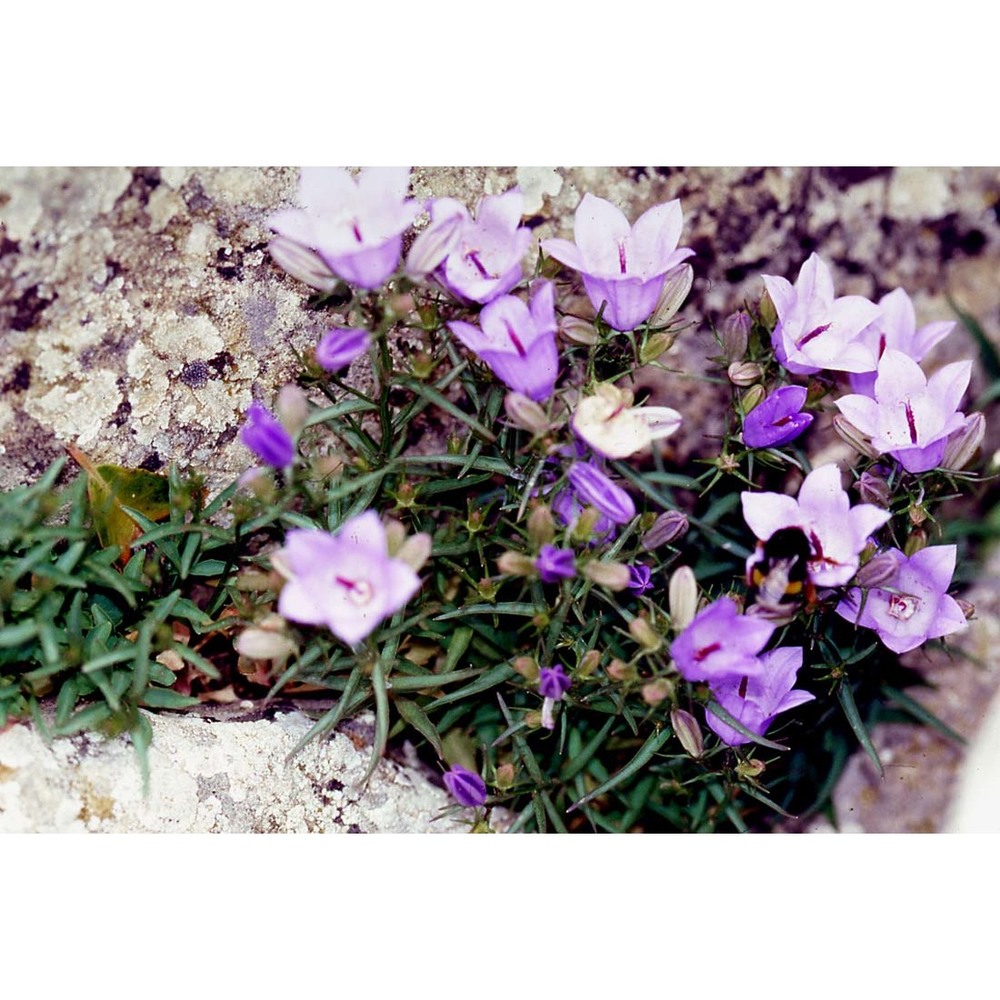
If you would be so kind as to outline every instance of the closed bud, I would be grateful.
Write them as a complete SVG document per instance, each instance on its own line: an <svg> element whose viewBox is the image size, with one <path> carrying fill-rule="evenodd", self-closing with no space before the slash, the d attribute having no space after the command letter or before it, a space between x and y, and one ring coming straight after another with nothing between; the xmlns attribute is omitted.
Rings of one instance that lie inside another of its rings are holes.
<svg viewBox="0 0 1000 1000"><path fill-rule="evenodd" d="M488 578L484 578L479 581L477 585L477 594L484 600L491 602L495 600L499 587L494 581Z"/></svg>
<svg viewBox="0 0 1000 1000"><path fill-rule="evenodd" d="M537 729L542 727L543 723L543 716L541 711L536 710L532 710L525 713L523 717L525 724L531 729Z"/></svg>
<svg viewBox="0 0 1000 1000"><path fill-rule="evenodd" d="M406 538L395 556L411 567L415 572L419 572L430 558L432 547L432 540L430 535L424 532L420 532Z"/></svg>
<svg viewBox="0 0 1000 1000"><path fill-rule="evenodd" d="M928 542L928 538L926 533L922 528L917 528L908 537L904 546L904 552L907 557L912 556L926 547Z"/></svg>
<svg viewBox="0 0 1000 1000"><path fill-rule="evenodd" d="M700 759L704 751L702 731L696 719L687 711L676 707L670 714L670 718L673 729L685 751L694 759Z"/></svg>
<svg viewBox="0 0 1000 1000"><path fill-rule="evenodd" d="M388 518L384 523L388 554L394 557L405 542L407 535L406 527L399 521L394 518Z"/></svg>
<svg viewBox="0 0 1000 1000"><path fill-rule="evenodd" d="M598 334L592 323L575 316L564 316L559 322L558 328L561 335L570 342L584 346L595 346L598 342Z"/></svg>
<svg viewBox="0 0 1000 1000"><path fill-rule="evenodd" d="M639 349L639 359L641 364L648 364L657 359L671 347L676 339L676 335L672 333L658 332L645 337Z"/></svg>
<svg viewBox="0 0 1000 1000"><path fill-rule="evenodd" d="M665 700L670 697L673 689L673 685L665 679L661 678L648 682L642 686L641 693L644 701L648 704L654 706L660 704Z"/></svg>
<svg viewBox="0 0 1000 1000"><path fill-rule="evenodd" d="M278 394L275 406L276 414L284 426L293 436L298 434L302 429L309 414L308 403L304 392L297 385L289 383L282 387Z"/></svg>
<svg viewBox="0 0 1000 1000"><path fill-rule="evenodd" d="M760 320L769 331L773 331L778 319L776 310L770 296L765 292L759 303L758 312Z"/></svg>
<svg viewBox="0 0 1000 1000"><path fill-rule="evenodd" d="M644 617L635 617L628 626L631 637L637 642L644 652L654 652L662 647L663 639L652 627Z"/></svg>
<svg viewBox="0 0 1000 1000"><path fill-rule="evenodd" d="M764 773L766 766L763 762L755 758L747 760L740 760L736 767L736 772L739 777L745 779L754 780Z"/></svg>
<svg viewBox="0 0 1000 1000"><path fill-rule="evenodd" d="M691 265L684 263L672 269L667 273L663 288L649 321L650 326L664 326L676 315L690 292L693 282L694 271Z"/></svg>
<svg viewBox="0 0 1000 1000"><path fill-rule="evenodd" d="M501 554L497 561L498 569L505 574L523 577L529 577L535 574L534 562L530 557L524 554L508 550Z"/></svg>
<svg viewBox="0 0 1000 1000"><path fill-rule="evenodd" d="M555 524L553 516L549 507L544 505L539 505L532 512L528 520L528 530L529 538L535 548L551 543L555 535Z"/></svg>
<svg viewBox="0 0 1000 1000"><path fill-rule="evenodd" d="M681 511L667 511L657 517L653 523L642 537L641 546L646 551L651 551L663 545L676 541L688 531L689 523L687 516Z"/></svg>
<svg viewBox="0 0 1000 1000"><path fill-rule="evenodd" d="M504 409L512 424L535 435L542 435L550 429L551 424L544 410L539 404L522 393L511 391L504 398Z"/></svg>
<svg viewBox="0 0 1000 1000"><path fill-rule="evenodd" d="M729 364L727 371L727 376L732 384L742 387L751 386L762 378L763 372L761 366L754 362L739 361Z"/></svg>
<svg viewBox="0 0 1000 1000"><path fill-rule="evenodd" d="M928 513L925 507L920 503L912 503L907 510L908 517L911 523L916 527L918 527L925 523L928 517Z"/></svg>
<svg viewBox="0 0 1000 1000"><path fill-rule="evenodd" d="M967 600L960 598L955 598L956 603L967 620L972 620L975 616L975 605Z"/></svg>
<svg viewBox="0 0 1000 1000"><path fill-rule="evenodd" d="M893 551L885 551L875 555L860 568L856 575L856 581L859 586L865 589L877 588L892 580L898 571L899 563L899 558Z"/></svg>
<svg viewBox="0 0 1000 1000"><path fill-rule="evenodd" d="M518 656L512 662L513 669L532 684L536 683L539 677L539 667L535 659L529 656Z"/></svg>
<svg viewBox="0 0 1000 1000"><path fill-rule="evenodd" d="M748 414L765 399L766 392L763 385L758 383L752 386L742 395L741 402L744 414Z"/></svg>
<svg viewBox="0 0 1000 1000"><path fill-rule="evenodd" d="M495 778L494 783L497 788L502 791L509 789L515 784L515 769L513 763L506 762L497 766L495 773Z"/></svg>
<svg viewBox="0 0 1000 1000"><path fill-rule="evenodd" d="M613 591L620 591L626 589L630 581L629 567L624 564L610 561L605 562L591 561L586 564L583 569L583 574L591 581Z"/></svg>
<svg viewBox="0 0 1000 1000"><path fill-rule="evenodd" d="M969 465L983 440L985 432L985 417L981 412L972 415L963 428L951 435L946 445L942 461L942 468L959 471Z"/></svg>
<svg viewBox="0 0 1000 1000"><path fill-rule="evenodd" d="M870 471L865 471L854 486L857 491L862 502L872 504L887 509L889 505L891 494L887 481L882 477Z"/></svg>
<svg viewBox="0 0 1000 1000"><path fill-rule="evenodd" d="M721 330L721 341L725 359L729 364L742 360L747 350L752 322L747 312L739 311L727 317L723 322Z"/></svg>
<svg viewBox="0 0 1000 1000"><path fill-rule="evenodd" d="M436 366L432 355L426 351L420 350L412 354L409 359L410 370L413 376L419 380L423 381L430 377Z"/></svg>
<svg viewBox="0 0 1000 1000"><path fill-rule="evenodd" d="M295 643L287 636L277 632L260 628L251 627L243 631L234 642L234 647L239 654L250 659L263 660L274 660L286 658L295 650Z"/></svg>
<svg viewBox="0 0 1000 1000"><path fill-rule="evenodd" d="M612 679L620 682L634 680L637 676L637 672L635 667L626 663L618 658L614 658L606 669L607 675Z"/></svg>
<svg viewBox="0 0 1000 1000"><path fill-rule="evenodd" d="M671 576L668 586L668 604L672 627L677 632L682 631L693 619L697 611L698 597L698 585L692 569L687 566L680 566Z"/></svg>
<svg viewBox="0 0 1000 1000"><path fill-rule="evenodd" d="M588 677L594 674L600 663L601 655L597 650L593 649L587 651L581 659L576 669L575 674L579 677Z"/></svg>
<svg viewBox="0 0 1000 1000"><path fill-rule="evenodd" d="M874 459L879 457L879 451L873 447L871 439L852 424L841 414L836 414L832 420L833 426L837 434L849 445L861 454Z"/></svg>
<svg viewBox="0 0 1000 1000"><path fill-rule="evenodd" d="M574 541L581 542L585 542L589 540L595 526L601 515L599 511L594 507L588 506L581 513L571 531L571 537Z"/></svg>
<svg viewBox="0 0 1000 1000"><path fill-rule="evenodd" d="M269 244L268 250L272 258L286 273L319 291L327 294L332 292L341 284L340 280L330 269L324 260L316 253L282 236L275 236Z"/></svg>

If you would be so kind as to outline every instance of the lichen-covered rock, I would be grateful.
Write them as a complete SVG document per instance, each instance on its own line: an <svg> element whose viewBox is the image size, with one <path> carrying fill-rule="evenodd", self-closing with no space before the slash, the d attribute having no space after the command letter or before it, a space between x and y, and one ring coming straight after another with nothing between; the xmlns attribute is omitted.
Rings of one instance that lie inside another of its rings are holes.
<svg viewBox="0 0 1000 1000"><path fill-rule="evenodd" d="M0 735L0 833L51 832L350 833L469 832L471 811L458 808L443 789L435 786L417 769L382 760L367 785L362 783L370 761L372 718L363 716L345 725L330 738L311 743L289 761L285 758L313 723L302 713L291 712L253 721L213 721L195 716L148 715L155 735L149 752L150 786L145 797L136 753L126 738L107 740L89 733L56 740L48 746L31 724L15 724Z"/></svg>

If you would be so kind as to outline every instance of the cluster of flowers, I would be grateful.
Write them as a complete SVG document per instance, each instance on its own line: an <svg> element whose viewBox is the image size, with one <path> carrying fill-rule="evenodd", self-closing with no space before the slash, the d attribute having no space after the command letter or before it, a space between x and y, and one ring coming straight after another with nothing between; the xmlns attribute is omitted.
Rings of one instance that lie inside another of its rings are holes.
<svg viewBox="0 0 1000 1000"><path fill-rule="evenodd" d="M679 430L683 416L670 407L637 405L630 391L611 382L573 383L561 369L557 334L578 345L594 345L602 323L612 336L645 327L645 361L670 343L655 338L676 314L692 286L691 249L679 247L683 221L679 201L657 205L631 224L615 205L587 193L575 213L574 240L542 240L542 253L578 273L596 317L558 316L554 281L535 278L519 296L531 234L521 223L523 197L517 190L482 199L474 214L451 197L431 201L428 222L403 259L403 237L425 207L408 197L407 169L367 169L355 177L342 169L302 170L298 208L273 215L271 255L288 272L323 293L343 282L373 291L395 277L443 290L469 317L446 321L447 330L506 385L505 412L510 423L549 443L528 530L533 552L509 551L500 558L499 572L557 586L581 573L598 586L639 597L651 590L650 567L607 559L600 548L638 516L633 498L608 463L633 456ZM935 546L906 553L872 540L890 519L888 475L966 466L983 438L984 417L958 411L972 369L969 361L946 365L927 379L918 364L954 325L935 322L917 330L913 305L902 288L873 303L859 296L835 297L829 267L813 253L793 285L781 276L762 276L775 315L770 344L786 383L765 391L760 363L746 359L752 317L740 312L726 321L720 334L733 385L748 389L741 401L743 442L747 449L778 449L798 438L815 420L809 389L793 377L847 373L853 391L835 399L837 430L864 455L883 462L865 471L857 484L865 501L852 507L836 465L821 465L805 476L797 496L749 491L742 494L743 517L758 544L746 567L757 600L745 610L727 595L685 615L671 608L673 668L688 682L708 685L713 699L705 721L724 743L735 747L765 733L776 716L815 697L794 687L805 655L802 646L768 647L779 625L800 608L787 594L807 595L810 605L834 596L836 614L876 633L887 647L899 653L964 627L965 615L948 592L955 564L955 546ZM323 626L354 647L415 595L432 546L426 534L408 537L369 510L344 522L335 534L293 529L272 563L287 580L279 596L278 613L293 622ZM248 412L241 439L265 465L288 470L296 460L297 404L286 399L277 418L256 402ZM374 346L371 330L336 326L316 345L316 363L337 373ZM554 710L573 682L559 664L529 671L542 700L541 726L554 727ZM487 789L479 776L457 765L445 780L461 805L481 806ZM666 511L642 539L647 550L680 537L688 526L683 511ZM774 538L792 539L792 554L772 552ZM555 545L558 519L565 544Z"/></svg>

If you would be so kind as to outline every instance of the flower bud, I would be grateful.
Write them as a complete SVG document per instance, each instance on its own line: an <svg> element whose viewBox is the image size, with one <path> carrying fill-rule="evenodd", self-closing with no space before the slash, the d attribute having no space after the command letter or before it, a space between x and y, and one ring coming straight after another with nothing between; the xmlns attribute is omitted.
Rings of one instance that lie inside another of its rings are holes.
<svg viewBox="0 0 1000 1000"><path fill-rule="evenodd" d="M726 361L731 364L743 359L747 350L752 322L748 314L743 311L737 311L726 318L723 322L721 330L721 337L723 352Z"/></svg>
<svg viewBox="0 0 1000 1000"><path fill-rule="evenodd" d="M419 572L430 558L432 547L432 540L430 534L423 532L419 532L407 538L399 548L396 557L411 567L415 572Z"/></svg>
<svg viewBox="0 0 1000 1000"><path fill-rule="evenodd" d="M437 268L457 246L464 221L463 216L457 213L427 226L415 239L407 256L405 268L408 276L416 280L423 278Z"/></svg>
<svg viewBox="0 0 1000 1000"><path fill-rule="evenodd" d="M625 681L635 679L637 675L636 668L615 657L605 670L610 678L616 681Z"/></svg>
<svg viewBox="0 0 1000 1000"><path fill-rule="evenodd" d="M515 671L531 683L537 683L539 676L539 667L535 659L530 656L523 655L517 657L512 661L511 665Z"/></svg>
<svg viewBox="0 0 1000 1000"><path fill-rule="evenodd" d="M698 597L698 585L692 569L687 566L680 566L671 576L668 586L668 604L672 626L675 632L681 632L693 619L697 611Z"/></svg>
<svg viewBox="0 0 1000 1000"><path fill-rule="evenodd" d="M601 657L600 653L596 649L592 649L587 651L580 660L575 672L578 677L589 677L595 672L599 665Z"/></svg>
<svg viewBox="0 0 1000 1000"><path fill-rule="evenodd" d="M291 276L317 290L327 294L333 291L341 284L340 280L330 269L324 260L316 253L282 236L275 236L268 245L268 250L272 258L279 267Z"/></svg>
<svg viewBox="0 0 1000 1000"><path fill-rule="evenodd" d="M741 778L753 780L760 776L765 770L766 766L763 762L755 758L739 761L736 767L736 773Z"/></svg>
<svg viewBox="0 0 1000 1000"><path fill-rule="evenodd" d="M384 528L386 537L388 554L394 557L405 542L407 535L406 527L399 521L390 517L384 523Z"/></svg>
<svg viewBox="0 0 1000 1000"><path fill-rule="evenodd" d="M580 514L570 533L572 540L579 542L585 542L589 540L594 528L601 516L599 511L591 506L587 506Z"/></svg>
<svg viewBox="0 0 1000 1000"><path fill-rule="evenodd" d="M874 459L879 457L880 453L873 447L871 439L852 424L841 414L836 414L832 420L834 429L845 442L861 454Z"/></svg>
<svg viewBox="0 0 1000 1000"><path fill-rule="evenodd" d="M657 332L646 337L641 344L639 352L639 359L641 364L648 364L654 361L667 351L673 344L676 339L676 334L663 332Z"/></svg>
<svg viewBox="0 0 1000 1000"><path fill-rule="evenodd" d="M672 510L659 515L641 539L641 546L646 551L651 551L661 546L677 540L687 532L689 525L687 516L681 511Z"/></svg>
<svg viewBox="0 0 1000 1000"><path fill-rule="evenodd" d="M922 528L917 528L908 537L904 546L904 554L909 558L926 547L928 540L926 532Z"/></svg>
<svg viewBox="0 0 1000 1000"><path fill-rule="evenodd" d="M893 551L885 551L875 555L856 572L856 582L861 588L868 589L880 587L894 578L898 570L899 564L899 558Z"/></svg>
<svg viewBox="0 0 1000 1000"><path fill-rule="evenodd" d="M283 425L293 436L299 434L309 415L309 408L307 399L304 392L297 385L290 383L282 387L278 394L275 406L276 413Z"/></svg>
<svg viewBox="0 0 1000 1000"><path fill-rule="evenodd" d="M702 731L695 718L688 712L679 708L674 708L669 715L673 729L685 751L694 759L700 759L704 751Z"/></svg>
<svg viewBox="0 0 1000 1000"><path fill-rule="evenodd" d="M647 704L655 706L661 703L665 700L670 697L673 687L669 681L662 678L647 682L642 688L641 693L643 699Z"/></svg>
<svg viewBox="0 0 1000 1000"><path fill-rule="evenodd" d="M662 647L664 638L654 630L646 618L636 617L630 622L628 627L631 636L637 642L644 652L654 652Z"/></svg>
<svg viewBox="0 0 1000 1000"><path fill-rule="evenodd" d="M961 429L950 436L945 448L942 463L943 468L957 471L965 468L972 460L983 440L985 432L985 416L981 413L974 413Z"/></svg>
<svg viewBox="0 0 1000 1000"><path fill-rule="evenodd" d="M907 515L912 525L919 527L925 523L929 515L922 503L917 502L911 504L907 509Z"/></svg>
<svg viewBox="0 0 1000 1000"><path fill-rule="evenodd" d="M854 486L863 502L871 504L888 509L891 496L889 485L884 478L870 471L865 471Z"/></svg>
<svg viewBox="0 0 1000 1000"><path fill-rule="evenodd" d="M539 505L532 512L528 520L528 532L529 538L535 548L551 543L555 535L555 522L550 508L545 505Z"/></svg>
<svg viewBox="0 0 1000 1000"><path fill-rule="evenodd" d="M975 605L967 600L960 598L955 598L956 603L967 620L972 620L975 616Z"/></svg>
<svg viewBox="0 0 1000 1000"><path fill-rule="evenodd" d="M739 361L729 364L727 371L727 376L732 384L742 387L747 387L759 381L763 374L761 366L754 362Z"/></svg>
<svg viewBox="0 0 1000 1000"><path fill-rule="evenodd" d="M244 630L234 641L234 647L237 653L250 659L265 660L271 660L282 659L290 655L295 649L295 644L288 636L266 629L252 627Z"/></svg>
<svg viewBox="0 0 1000 1000"><path fill-rule="evenodd" d="M769 331L773 331L778 319L777 313L773 302L768 293L765 292L759 301L758 312L759 318L761 322Z"/></svg>
<svg viewBox="0 0 1000 1000"><path fill-rule="evenodd" d="M575 316L564 316L559 322L558 328L561 335L570 342L584 346L595 346L598 342L598 335L592 323Z"/></svg>
<svg viewBox="0 0 1000 1000"><path fill-rule="evenodd" d="M741 399L741 404L743 409L744 415L747 415L761 403L765 397L766 391L762 384L758 383L749 388L743 395Z"/></svg>
<svg viewBox="0 0 1000 1000"><path fill-rule="evenodd" d="M501 554L497 561L498 568L501 573L517 576L526 577L534 576L535 571L534 562L530 557L524 554L508 550Z"/></svg>
<svg viewBox="0 0 1000 1000"><path fill-rule="evenodd" d="M584 565L583 574L591 581L613 591L620 591L625 589L630 581L629 567L625 564L609 561L604 562L592 561Z"/></svg>
<svg viewBox="0 0 1000 1000"><path fill-rule="evenodd" d="M523 394L515 391L507 392L504 401L504 409L512 424L535 435L542 435L550 429L551 424L544 410L539 404Z"/></svg>
<svg viewBox="0 0 1000 1000"><path fill-rule="evenodd" d="M336 372L346 367L367 352L372 343L372 335L365 328L333 327L322 336L315 349L316 362L327 371Z"/></svg>
<svg viewBox="0 0 1000 1000"><path fill-rule="evenodd" d="M508 762L496 766L494 782L495 786L502 791L511 788L515 782L515 769L513 763Z"/></svg>
<svg viewBox="0 0 1000 1000"><path fill-rule="evenodd" d="M684 263L667 272L663 288L649 321L650 326L664 326L675 316L690 292L693 282L694 271L690 264Z"/></svg>

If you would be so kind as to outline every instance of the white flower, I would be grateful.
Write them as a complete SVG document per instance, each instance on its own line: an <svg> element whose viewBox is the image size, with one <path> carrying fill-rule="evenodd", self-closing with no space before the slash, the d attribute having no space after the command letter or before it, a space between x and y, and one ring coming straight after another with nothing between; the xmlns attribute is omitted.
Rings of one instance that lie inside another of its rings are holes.
<svg viewBox="0 0 1000 1000"><path fill-rule="evenodd" d="M625 458L649 446L653 441L670 436L680 427L682 416L670 407L634 407L632 393L608 383L601 383L596 388L595 395L582 399L578 404L572 419L572 426L576 434L597 453L609 459Z"/></svg>

